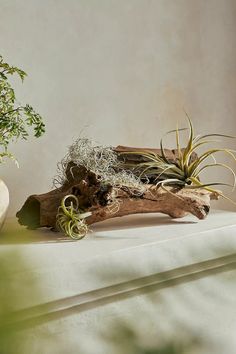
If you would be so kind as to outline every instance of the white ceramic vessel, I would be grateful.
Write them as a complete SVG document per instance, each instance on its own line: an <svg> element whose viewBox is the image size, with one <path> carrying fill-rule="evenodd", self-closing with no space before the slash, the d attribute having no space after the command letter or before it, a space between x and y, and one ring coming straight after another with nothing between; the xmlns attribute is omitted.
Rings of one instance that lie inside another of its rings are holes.
<svg viewBox="0 0 236 354"><path fill-rule="evenodd" d="M0 179L0 229L1 229L4 223L7 213L7 212L9 205L9 191L5 183Z"/></svg>

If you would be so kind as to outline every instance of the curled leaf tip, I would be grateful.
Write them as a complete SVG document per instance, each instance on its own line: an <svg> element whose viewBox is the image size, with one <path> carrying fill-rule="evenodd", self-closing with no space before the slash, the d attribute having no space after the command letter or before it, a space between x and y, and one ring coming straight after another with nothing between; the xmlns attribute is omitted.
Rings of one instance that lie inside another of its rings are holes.
<svg viewBox="0 0 236 354"><path fill-rule="evenodd" d="M78 199L75 195L71 194L72 195L67 195L62 199L61 204L58 209L56 220L56 227L66 235L74 239L78 240L84 238L87 234L89 230L88 226L85 221L85 219L93 214L90 212L83 212L79 207L79 203Z"/></svg>

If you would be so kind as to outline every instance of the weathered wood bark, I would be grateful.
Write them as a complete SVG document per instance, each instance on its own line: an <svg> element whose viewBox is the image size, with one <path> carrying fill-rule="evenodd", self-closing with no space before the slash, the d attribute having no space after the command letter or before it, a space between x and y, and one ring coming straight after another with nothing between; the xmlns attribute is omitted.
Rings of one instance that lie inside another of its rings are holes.
<svg viewBox="0 0 236 354"><path fill-rule="evenodd" d="M121 163L121 169L124 168L132 171L132 173L139 177L141 176L141 180L144 181L148 179L149 183L156 184L158 177L158 173L154 169L150 170L146 170L146 166L141 164L148 161L146 157L142 155L142 152L150 152L160 156L162 155L161 149L145 148L139 148L123 146L120 145L113 149L117 153L118 159ZM179 157L177 149L164 149L165 157L172 163L177 163ZM193 152L190 157L189 163L193 162L197 157L197 153ZM183 147L181 150L183 154L185 149ZM136 152L133 155L132 152ZM145 169L145 174L144 172Z"/></svg>
<svg viewBox="0 0 236 354"><path fill-rule="evenodd" d="M128 163L138 163L147 161L147 159L141 155L142 152L145 151L152 152L159 156L161 155L161 151L160 149L148 148L142 148L132 147L122 146L120 145L116 147L115 146L114 150L117 154L119 159L124 161ZM164 149L165 154L169 161L172 162L176 162L178 158L178 150L176 149ZM197 153L193 152L190 158L190 162L194 161L197 157ZM140 153L140 155L136 154L131 154L131 152L132 152ZM182 148L181 151L184 152L185 148Z"/></svg>
<svg viewBox="0 0 236 354"><path fill-rule="evenodd" d="M30 196L17 214L18 219L20 224L28 226L29 228L48 227L55 227L57 211L63 197L69 194L73 194L77 196L81 208L92 212L92 214L86 221L91 224L110 218L139 213L151 213L158 212L163 213L175 218L184 216L190 213L201 219L206 217L210 209L210 199L218 199L218 193L212 193L202 189L178 189L168 187L167 191L160 187L156 188L152 185L146 185L145 190L139 197L136 192L125 187L115 188L100 182L95 174L81 166L77 166L72 163L67 167L67 182L60 188L44 194Z"/></svg>
<svg viewBox="0 0 236 354"><path fill-rule="evenodd" d="M140 213L154 213L158 212L166 214L173 218L180 218L190 213L200 219L204 219L208 214L210 210L210 200L218 199L219 195L216 193L212 193L204 190L196 189L184 189L174 190L170 188L164 190L160 187L154 190L152 185L148 185L147 189L142 198L135 198L130 196L129 193L118 196L115 200L119 203L117 210L114 214L110 212L110 207L101 207L94 210L92 216L87 219L89 225L91 224L111 218Z"/></svg>

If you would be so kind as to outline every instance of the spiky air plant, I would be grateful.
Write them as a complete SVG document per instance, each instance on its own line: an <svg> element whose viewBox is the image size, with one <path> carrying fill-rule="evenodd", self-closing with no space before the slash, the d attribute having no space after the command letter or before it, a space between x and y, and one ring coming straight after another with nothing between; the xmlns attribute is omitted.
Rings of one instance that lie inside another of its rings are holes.
<svg viewBox="0 0 236 354"><path fill-rule="evenodd" d="M161 154L159 155L149 151L135 151L123 152L124 155L130 154L142 156L147 161L133 165L133 170L140 171L140 177L146 177L155 176L155 185L163 187L166 185L179 187L192 188L202 188L211 192L215 192L228 200L233 201L222 193L214 189L213 187L223 185L235 187L236 179L235 173L231 167L223 163L218 163L215 158L216 153L221 152L232 157L236 162L235 150L222 148L214 148L206 150L194 159L191 159L192 154L198 150L201 147L207 144L218 142L218 140L208 139L214 137L235 138L234 136L219 134L210 134L194 136L194 130L192 122L186 112L189 125L189 128L177 128L166 133L165 135L175 132L177 149L177 158L175 162L171 161L167 158L163 144L163 138L161 139L160 144ZM207 183L200 182L200 175L204 170L215 167L221 167L230 171L233 177L233 185L219 182ZM186 148L181 150L180 143L180 131L184 130L189 130L189 135ZM213 159L213 163L206 163L209 158ZM129 164L127 167L132 169L132 164Z"/></svg>
<svg viewBox="0 0 236 354"><path fill-rule="evenodd" d="M78 198L74 195L71 194L66 196L62 199L61 204L58 209L58 212L56 218L56 224L58 229L73 239L79 240L86 236L89 230L87 225L84 219L88 217L93 213L89 212L84 212L79 209L79 205Z"/></svg>

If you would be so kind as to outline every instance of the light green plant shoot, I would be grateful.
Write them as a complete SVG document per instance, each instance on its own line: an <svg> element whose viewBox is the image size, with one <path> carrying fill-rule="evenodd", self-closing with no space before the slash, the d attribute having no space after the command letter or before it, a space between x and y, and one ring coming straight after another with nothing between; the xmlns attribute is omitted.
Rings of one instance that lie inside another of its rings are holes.
<svg viewBox="0 0 236 354"><path fill-rule="evenodd" d="M212 192L217 192L212 186L224 185L231 186L231 185L217 181L212 183L204 183L200 181L200 176L203 171L210 168L219 167L229 170L233 177L233 183L232 187L234 188L236 183L236 176L234 170L226 164L216 162L215 155L220 152L224 153L232 158L236 162L235 150L223 148L215 148L209 149L200 154L193 159L192 156L199 148L207 144L216 142L217 141L209 138L216 137L235 138L234 136L219 134L210 134L194 136L194 130L192 122L188 115L186 113L189 124L189 128L178 129L178 127L174 130L167 132L166 135L175 132L177 149L177 157L176 161L170 161L166 155L163 145L163 139L161 139L160 144L161 154L159 155L149 151L145 151L140 152L134 151L125 152L122 154L132 154L141 155L147 161L133 165L133 168L142 171L140 177L145 176L155 176L156 186L160 186L171 185L179 187L192 188L202 188ZM180 148L180 131L189 129L189 136L185 150ZM209 158L213 159L213 163L207 163ZM220 195L227 199L232 200L230 199L219 192ZM132 168L132 164L128 166Z"/></svg>
<svg viewBox="0 0 236 354"><path fill-rule="evenodd" d="M68 236L72 238L77 240L81 239L86 236L89 230L87 225L84 219L92 215L92 212L84 212L79 209L79 205L78 198L74 195L67 195L62 199L61 204L58 209L58 212L56 218L57 221L56 224L59 230L60 230Z"/></svg>

